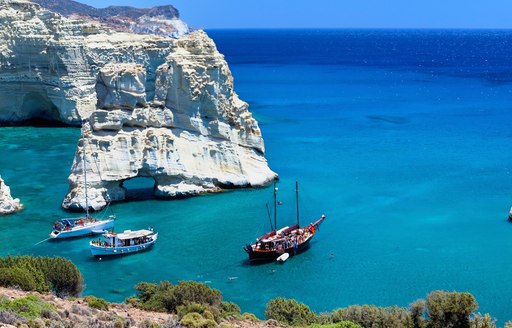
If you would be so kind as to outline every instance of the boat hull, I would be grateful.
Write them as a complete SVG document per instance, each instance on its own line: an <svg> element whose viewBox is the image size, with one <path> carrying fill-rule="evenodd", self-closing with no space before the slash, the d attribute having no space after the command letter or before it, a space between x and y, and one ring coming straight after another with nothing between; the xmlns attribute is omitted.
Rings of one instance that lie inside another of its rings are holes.
<svg viewBox="0 0 512 328"><path fill-rule="evenodd" d="M114 219L109 219L107 220L102 220L88 225L75 227L69 231L63 230L58 232L54 231L49 235L53 239L60 239L77 237L84 236L101 233L105 230L111 230L114 226Z"/></svg>
<svg viewBox="0 0 512 328"><path fill-rule="evenodd" d="M156 243L158 232L153 236L152 240L146 243L137 245L117 247L101 246L94 244L91 240L90 244L91 254L96 257L105 256L116 256L129 254L144 251L149 249Z"/></svg>
<svg viewBox="0 0 512 328"><path fill-rule="evenodd" d="M265 262L269 262L276 261L279 256L286 252L292 257L293 256L301 253L309 248L310 244L311 238L297 246L297 248L293 247L288 248L280 251L276 250L270 251L254 250L248 252L250 262L253 263L261 262L261 263Z"/></svg>

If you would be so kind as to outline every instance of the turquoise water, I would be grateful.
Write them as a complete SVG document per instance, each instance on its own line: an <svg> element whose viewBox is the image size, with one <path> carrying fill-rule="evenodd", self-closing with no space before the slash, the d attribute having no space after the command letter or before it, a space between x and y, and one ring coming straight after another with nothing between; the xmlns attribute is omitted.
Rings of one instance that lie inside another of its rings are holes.
<svg viewBox="0 0 512 328"><path fill-rule="evenodd" d="M158 244L149 252L102 261L90 257L86 239L34 245L48 236L52 221L66 213L60 209L79 131L73 128L0 128L0 172L16 197L20 197L27 208L19 214L0 218L0 254L62 255L73 260L85 275L86 294L94 294L116 302L134 294L132 287L140 280L201 280L222 291L225 299L238 303L243 310L262 315L266 301L277 296L294 297L319 312L353 304L406 305L436 289L468 291L476 296L482 312L490 312L501 324L512 318L508 302L512 291L512 225L505 220L512 201L511 100L512 54L507 54L512 34L505 31L487 32L349 31L294 31L214 31L210 32L230 64L235 80L235 89L261 123L270 167L280 175L280 226L294 223L294 181L299 179L301 190L301 216L307 224L324 213L328 216L308 251L280 265L247 266L243 245L269 229L264 202L271 201L272 188L234 191L174 201L147 200L114 205L117 230L153 227L160 232Z"/></svg>

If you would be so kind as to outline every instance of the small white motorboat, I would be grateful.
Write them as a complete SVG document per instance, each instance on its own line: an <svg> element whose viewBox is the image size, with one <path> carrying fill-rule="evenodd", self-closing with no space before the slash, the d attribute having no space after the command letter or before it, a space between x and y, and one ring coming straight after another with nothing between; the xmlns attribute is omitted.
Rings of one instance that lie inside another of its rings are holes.
<svg viewBox="0 0 512 328"><path fill-rule="evenodd" d="M113 229L115 216L110 216L106 219L101 220L95 219L90 216L85 217L75 218L67 218L61 219L54 223L53 229L49 236L53 239L58 239L76 237L94 234L99 233L103 233L107 230Z"/></svg>
<svg viewBox="0 0 512 328"><path fill-rule="evenodd" d="M283 253L283 254L279 256L276 260L277 262L284 263L289 257L290 256L289 253Z"/></svg>
<svg viewBox="0 0 512 328"><path fill-rule="evenodd" d="M151 227L147 229L137 230L136 231L126 230L122 233L117 234L114 232L107 232L103 234L104 239L102 241L101 239L90 241L90 248L93 256L99 256L122 255L146 250L153 246L157 239L159 233L155 233Z"/></svg>

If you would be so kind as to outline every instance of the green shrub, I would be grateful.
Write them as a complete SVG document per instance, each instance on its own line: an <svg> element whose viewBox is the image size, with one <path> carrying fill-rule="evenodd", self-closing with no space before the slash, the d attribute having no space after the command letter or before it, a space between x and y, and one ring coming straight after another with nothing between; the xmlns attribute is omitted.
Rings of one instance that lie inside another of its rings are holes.
<svg viewBox="0 0 512 328"><path fill-rule="evenodd" d="M134 288L138 291L137 296L140 300L143 303L148 302L153 295L158 291L161 289L166 289L166 284L170 285L170 283L164 281L160 283L160 286L154 283L142 282L138 283Z"/></svg>
<svg viewBox="0 0 512 328"><path fill-rule="evenodd" d="M83 278L77 267L69 260L59 257L47 258L39 257L36 258L46 277L52 289L58 297L62 297L73 296L78 297L84 289Z"/></svg>
<svg viewBox="0 0 512 328"><path fill-rule="evenodd" d="M76 266L70 261L66 259L58 257L51 258L47 257L17 256L0 258L0 266L1 274L0 285L5 286L18 286L25 290L43 292L53 291L58 297L73 296L79 296L83 289L83 278Z"/></svg>
<svg viewBox="0 0 512 328"><path fill-rule="evenodd" d="M489 314L482 315L479 313L477 313L470 318L470 328L496 328L496 320L492 318Z"/></svg>
<svg viewBox="0 0 512 328"><path fill-rule="evenodd" d="M362 305L364 306L354 305L347 308L339 309L332 313L332 319L334 323L342 321L349 321L359 325L365 328L374 327L407 328L414 327L413 321L410 312L404 308L393 306L395 307L377 307L373 305Z"/></svg>
<svg viewBox="0 0 512 328"><path fill-rule="evenodd" d="M279 297L268 302L266 308L265 314L266 318L271 319L277 320L279 322L291 325L306 325L311 324L316 322L316 317L315 312L311 311L309 307L292 299L287 299Z"/></svg>
<svg viewBox="0 0 512 328"><path fill-rule="evenodd" d="M413 323L413 327L420 328L425 326L425 307L426 305L424 300L420 299L411 304L409 307L409 310L411 314L411 318Z"/></svg>
<svg viewBox="0 0 512 328"><path fill-rule="evenodd" d="M133 305L142 309L162 312L177 313L178 307L193 304L207 305L213 308L217 308L220 306L222 298L220 291L212 288L205 284L192 281L182 281L177 285L173 285L167 281L163 281L158 284L143 282L139 283L134 287L137 291L138 302L133 299L125 300ZM217 309L214 314L217 316L220 311Z"/></svg>
<svg viewBox="0 0 512 328"><path fill-rule="evenodd" d="M478 308L478 304L473 296L469 293L438 291L433 291L427 297L426 304L427 314L430 320L430 325L432 328L453 327L469 327L469 323L470 315Z"/></svg>
<svg viewBox="0 0 512 328"><path fill-rule="evenodd" d="M4 267L0 269L0 286L9 287L19 288L26 291L37 291L38 287L34 278L28 271L18 267L14 267L10 268Z"/></svg>
<svg viewBox="0 0 512 328"><path fill-rule="evenodd" d="M240 316L241 320L245 320L253 322L257 322L261 321L252 313L249 313L245 312Z"/></svg>
<svg viewBox="0 0 512 328"><path fill-rule="evenodd" d="M138 300L130 298L125 301L135 306L144 310L154 311L159 312L168 312L165 305L164 294L168 292L172 287L171 283L164 281L157 285L158 284L143 282L137 284L134 288L138 291L137 294Z"/></svg>
<svg viewBox="0 0 512 328"><path fill-rule="evenodd" d="M227 302L223 301L222 303L221 301L219 308L221 316L221 317L225 318L229 316L239 316L241 311L239 306L236 304L232 302Z"/></svg>
<svg viewBox="0 0 512 328"><path fill-rule="evenodd" d="M103 299L102 298L98 298L94 296L87 296L83 298L88 304L89 307L94 308L99 310L103 310L107 311L109 308L109 303Z"/></svg>
<svg viewBox="0 0 512 328"><path fill-rule="evenodd" d="M55 310L54 307L44 302L36 296L30 295L28 296L11 300L5 299L0 300L0 310L10 311L24 317L31 318L37 318L41 316L43 309Z"/></svg>
<svg viewBox="0 0 512 328"><path fill-rule="evenodd" d="M213 320L204 318L203 316L198 313L194 312L192 312L187 314L180 320L180 324L181 324L186 327L191 328L213 328L217 327L217 323Z"/></svg>
<svg viewBox="0 0 512 328"><path fill-rule="evenodd" d="M165 296L166 307L169 312L175 312L177 307L181 305L185 305L193 303L202 304L213 306L219 306L221 302L222 298L220 291L212 288L203 283L199 283L194 281L180 281L177 285L170 289L168 291Z"/></svg>
<svg viewBox="0 0 512 328"><path fill-rule="evenodd" d="M307 327L309 328L360 328L362 327L349 321L340 321L340 322L328 324L314 324Z"/></svg>
<svg viewBox="0 0 512 328"><path fill-rule="evenodd" d="M186 314L191 313L197 313L201 315L207 310L207 306L195 303L190 304L178 306L177 310L177 314L179 319L183 318Z"/></svg>

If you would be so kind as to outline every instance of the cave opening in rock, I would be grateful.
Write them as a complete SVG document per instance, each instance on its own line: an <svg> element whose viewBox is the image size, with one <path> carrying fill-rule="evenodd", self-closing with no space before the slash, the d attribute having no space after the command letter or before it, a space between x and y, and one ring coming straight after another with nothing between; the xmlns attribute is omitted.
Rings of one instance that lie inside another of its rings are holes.
<svg viewBox="0 0 512 328"><path fill-rule="evenodd" d="M156 186L156 182L154 178L150 177L135 177L122 182L121 187L125 188L126 192L126 200L144 200L156 198L154 196L154 190Z"/></svg>
<svg viewBox="0 0 512 328"><path fill-rule="evenodd" d="M24 95L20 111L27 119L20 123L20 125L43 126L62 126L66 125L62 121L58 108L53 103L46 95L36 92L31 92Z"/></svg>

